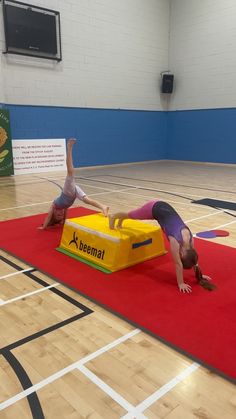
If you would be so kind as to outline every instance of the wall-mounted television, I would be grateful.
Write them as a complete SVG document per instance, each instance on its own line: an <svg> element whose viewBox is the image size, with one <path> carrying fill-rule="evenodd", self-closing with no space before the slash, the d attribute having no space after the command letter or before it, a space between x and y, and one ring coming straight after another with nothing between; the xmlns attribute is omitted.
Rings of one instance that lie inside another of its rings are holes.
<svg viewBox="0 0 236 419"><path fill-rule="evenodd" d="M52 59L59 61L61 60L61 48L60 25L60 14L56 11L12 0L3 0L3 11L5 35L6 47L6 53L34 56L43 58Z"/></svg>

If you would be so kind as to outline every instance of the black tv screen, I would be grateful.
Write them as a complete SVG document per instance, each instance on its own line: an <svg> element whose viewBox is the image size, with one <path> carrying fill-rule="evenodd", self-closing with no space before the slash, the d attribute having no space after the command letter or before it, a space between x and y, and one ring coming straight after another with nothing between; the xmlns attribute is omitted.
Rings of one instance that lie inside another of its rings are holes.
<svg viewBox="0 0 236 419"><path fill-rule="evenodd" d="M55 55L57 54L56 19L55 15L50 14L40 11L41 12L35 11L30 8L24 8L11 5L5 5L6 27L8 48L14 48L26 50L33 52L43 53Z"/></svg>

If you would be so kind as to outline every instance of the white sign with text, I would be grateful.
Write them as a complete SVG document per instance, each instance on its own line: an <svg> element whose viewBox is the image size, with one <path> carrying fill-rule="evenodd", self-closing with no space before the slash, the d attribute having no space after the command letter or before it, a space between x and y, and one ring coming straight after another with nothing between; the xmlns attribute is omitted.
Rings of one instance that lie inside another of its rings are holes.
<svg viewBox="0 0 236 419"><path fill-rule="evenodd" d="M14 175L23 174L56 171L66 170L66 144L65 139L38 139L36 140L12 140L13 157L14 167Z"/></svg>

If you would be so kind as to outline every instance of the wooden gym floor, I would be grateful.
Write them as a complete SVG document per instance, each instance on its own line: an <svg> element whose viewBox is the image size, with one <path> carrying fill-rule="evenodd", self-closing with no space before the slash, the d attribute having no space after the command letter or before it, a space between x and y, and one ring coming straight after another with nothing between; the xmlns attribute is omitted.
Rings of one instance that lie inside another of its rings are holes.
<svg viewBox="0 0 236 419"><path fill-rule="evenodd" d="M98 419L128 418L173 419L234 419L236 415L236 386L201 366L95 304L38 271L31 272L31 267L0 250L0 329L1 348L11 349L7 356L0 355L0 419L19 418L76 419L83 418ZM214 239L216 242L236 247L236 212L230 211L232 216L220 210L190 203L192 199L210 198L235 202L235 167L231 166L162 161L136 164L77 169L77 182L88 195L110 206L111 212L132 209L151 199L159 198L173 204L194 233L215 228L227 229L231 236ZM61 192L56 184L63 184L65 173L60 172L0 178L0 220L6 220L46 212L51 202Z"/></svg>

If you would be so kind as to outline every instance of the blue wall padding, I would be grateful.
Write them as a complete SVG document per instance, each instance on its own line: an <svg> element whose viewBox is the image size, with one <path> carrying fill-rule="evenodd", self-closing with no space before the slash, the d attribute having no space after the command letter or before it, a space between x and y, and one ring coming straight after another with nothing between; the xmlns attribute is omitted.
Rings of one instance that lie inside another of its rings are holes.
<svg viewBox="0 0 236 419"><path fill-rule="evenodd" d="M236 163L236 132L235 128L236 112L235 108L174 111L167 112L163 111L119 110L36 106L2 105L10 111L12 139L21 139L66 138L73 136L79 139L79 143L75 145L74 160L75 167L146 161L152 160L167 159L225 163Z"/></svg>
<svg viewBox="0 0 236 419"><path fill-rule="evenodd" d="M12 139L30 139L67 138L71 136L78 138L79 142L75 145L74 160L75 167L81 166L100 165L143 161L163 159L165 156L167 132L167 113L159 111L117 110L73 108L34 106L4 105L10 112Z"/></svg>
<svg viewBox="0 0 236 419"><path fill-rule="evenodd" d="M213 109L182 111L173 111L168 113L167 129L166 158L178 160L186 160L206 162L231 163L236 163L236 132L235 128L236 114L236 109L231 108L227 109Z"/></svg>

